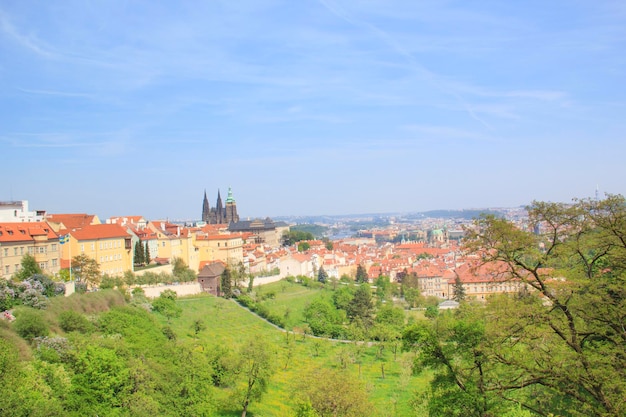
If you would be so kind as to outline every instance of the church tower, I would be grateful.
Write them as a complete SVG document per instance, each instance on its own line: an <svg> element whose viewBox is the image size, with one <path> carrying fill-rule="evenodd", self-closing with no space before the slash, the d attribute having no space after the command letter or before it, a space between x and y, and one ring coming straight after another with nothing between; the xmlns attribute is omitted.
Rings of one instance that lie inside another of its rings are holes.
<svg viewBox="0 0 626 417"><path fill-rule="evenodd" d="M215 223L218 224L223 224L225 221L224 210L220 192L218 188L218 193L216 207L216 216Z"/></svg>
<svg viewBox="0 0 626 417"><path fill-rule="evenodd" d="M229 187L228 194L226 201L225 210L225 224L238 223L239 221L239 217L237 211L236 202L233 197L231 187Z"/></svg>
<svg viewBox="0 0 626 417"><path fill-rule="evenodd" d="M203 222L210 223L210 208L209 203L207 197L206 191L205 189L204 195L202 211L202 216L201 218Z"/></svg>

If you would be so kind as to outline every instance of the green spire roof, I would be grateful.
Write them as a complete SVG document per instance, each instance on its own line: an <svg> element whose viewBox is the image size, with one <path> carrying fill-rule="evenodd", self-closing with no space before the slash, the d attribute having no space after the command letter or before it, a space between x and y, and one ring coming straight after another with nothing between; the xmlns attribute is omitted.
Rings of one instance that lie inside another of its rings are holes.
<svg viewBox="0 0 626 417"><path fill-rule="evenodd" d="M229 187L228 194L226 201L226 203L235 203L235 201L232 194L232 189L233 188Z"/></svg>

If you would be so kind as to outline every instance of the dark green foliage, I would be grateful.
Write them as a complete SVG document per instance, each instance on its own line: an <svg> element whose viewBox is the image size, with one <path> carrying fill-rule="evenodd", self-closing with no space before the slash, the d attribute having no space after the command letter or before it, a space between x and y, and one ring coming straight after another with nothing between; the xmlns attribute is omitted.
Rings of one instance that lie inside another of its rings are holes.
<svg viewBox="0 0 626 417"><path fill-rule="evenodd" d="M143 260L146 265L150 264L151 261L149 248L148 243L149 242L145 242L144 247L144 256Z"/></svg>
<svg viewBox="0 0 626 417"><path fill-rule="evenodd" d="M134 250L134 264L139 266L145 264L144 255L144 249L141 240L139 240L139 241L135 243Z"/></svg>
<svg viewBox="0 0 626 417"><path fill-rule="evenodd" d="M328 282L328 275L324 269L323 266L321 266L318 272L317 281L323 284L324 284Z"/></svg>
<svg viewBox="0 0 626 417"><path fill-rule="evenodd" d="M31 340L36 337L48 336L49 332L49 328L48 324L45 320L44 314L40 311L29 308L21 308L16 314L16 319L13 324L14 329L23 339Z"/></svg>
<svg viewBox="0 0 626 417"><path fill-rule="evenodd" d="M284 246L290 246L298 242L308 240L314 240L315 238L312 233L304 231L292 230L284 233L282 237L282 241Z"/></svg>
<svg viewBox="0 0 626 417"><path fill-rule="evenodd" d="M230 298L233 296L232 287L232 280L230 268L227 266L224 270L221 275L220 281L220 285L221 295L225 298Z"/></svg>
<svg viewBox="0 0 626 417"><path fill-rule="evenodd" d="M310 248L310 244L307 242L298 242L297 247L297 248L299 252L303 252L309 250Z"/></svg>
<svg viewBox="0 0 626 417"><path fill-rule="evenodd" d="M94 330L94 326L84 315L74 311L69 310L63 312L59 314L58 318L60 326L63 331L68 332L76 331L82 333L88 333Z"/></svg>
<svg viewBox="0 0 626 417"><path fill-rule="evenodd" d="M352 321L357 320L365 326L369 326L372 322L374 307L370 289L367 284L361 284L356 290L353 298L350 302L346 310L348 318Z"/></svg>
<svg viewBox="0 0 626 417"><path fill-rule="evenodd" d="M458 302L460 302L464 301L466 297L466 293L465 288L458 275L455 278L453 286L453 299Z"/></svg>
<svg viewBox="0 0 626 417"><path fill-rule="evenodd" d="M357 283L365 283L369 282L369 278L366 270L364 266L360 264L357 267L355 279Z"/></svg>

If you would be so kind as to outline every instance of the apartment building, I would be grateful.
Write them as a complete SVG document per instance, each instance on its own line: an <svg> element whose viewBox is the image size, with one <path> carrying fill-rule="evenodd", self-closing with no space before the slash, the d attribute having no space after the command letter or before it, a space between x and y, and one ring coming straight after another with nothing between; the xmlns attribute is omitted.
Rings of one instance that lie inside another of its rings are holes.
<svg viewBox="0 0 626 417"><path fill-rule="evenodd" d="M8 223L0 223L0 276L5 279L10 279L13 274L19 271L22 259L24 255L28 254L34 257L39 266L45 274L53 276L57 275L60 269L61 263L61 254L59 242L59 237L48 223L44 222L27 222L19 223L12 222Z"/></svg>

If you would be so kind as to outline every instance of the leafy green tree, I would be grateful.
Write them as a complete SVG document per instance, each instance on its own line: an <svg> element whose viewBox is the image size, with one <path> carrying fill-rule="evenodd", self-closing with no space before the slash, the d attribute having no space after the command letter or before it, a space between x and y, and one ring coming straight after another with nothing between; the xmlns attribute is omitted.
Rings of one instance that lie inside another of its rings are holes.
<svg viewBox="0 0 626 417"><path fill-rule="evenodd" d="M287 231L283 233L282 240L284 246L291 246L296 243L301 241L308 240L314 240L315 238L313 234L309 232L300 231L296 230L290 230L292 231Z"/></svg>
<svg viewBox="0 0 626 417"><path fill-rule="evenodd" d="M161 314L167 318L168 322L173 318L179 317L182 312L182 308L177 305L176 301L177 295L174 291L170 290L165 290L152 302L152 306L153 310Z"/></svg>
<svg viewBox="0 0 626 417"><path fill-rule="evenodd" d="M608 195L604 200L576 200L571 204L533 202L528 208L529 227L523 230L505 219L487 215L481 217L467 234L466 247L469 251L478 254L481 260L499 272L499 278L524 289L514 296L495 297L487 303L485 341L480 347L483 357L490 358L497 373L484 383L496 386L502 397L514 397L524 406L542 415L595 416L624 415L626 411L626 337L623 314L626 308L626 202L623 196Z"/></svg>
<svg viewBox="0 0 626 417"><path fill-rule="evenodd" d="M221 295L225 298L230 298L233 296L232 285L232 281L230 268L227 266L224 270L221 275L220 281L221 287Z"/></svg>
<svg viewBox="0 0 626 417"><path fill-rule="evenodd" d="M97 286L101 280L100 267L96 260L91 258L84 254L75 256L72 260L72 267L73 277L77 282L93 286Z"/></svg>
<svg viewBox="0 0 626 417"><path fill-rule="evenodd" d="M357 283L365 283L369 282L369 278L366 270L364 266L360 264L357 267L355 279Z"/></svg>
<svg viewBox="0 0 626 417"><path fill-rule="evenodd" d="M317 281L323 284L325 284L327 281L328 283L328 275L324 269L322 265L319 269L318 274Z"/></svg>
<svg viewBox="0 0 626 417"><path fill-rule="evenodd" d="M354 286L342 286L333 291L332 297L333 303L337 309L346 310L349 304L354 296Z"/></svg>
<svg viewBox="0 0 626 417"><path fill-rule="evenodd" d="M362 382L345 371L339 369L325 368L318 368L304 374L297 384L296 389L298 399L297 408L302 416L302 410L312 409L316 414L307 414L322 417L342 416L347 417L364 417L372 415L374 409L369 400L366 388Z"/></svg>
<svg viewBox="0 0 626 417"><path fill-rule="evenodd" d="M27 254L22 257L19 271L15 273L13 278L18 281L23 281L29 278L34 275L38 274L42 274L42 271L35 259L31 254Z"/></svg>
<svg viewBox="0 0 626 417"><path fill-rule="evenodd" d="M238 385L237 398L242 408L242 417L246 417L249 405L253 401L259 400L266 391L269 382L274 370L273 346L260 337L253 337L246 342L239 351L239 356L240 362L238 368L238 373L240 376L240 381Z"/></svg>
<svg viewBox="0 0 626 417"><path fill-rule="evenodd" d="M303 313L305 319L314 335L318 336L341 337L344 332L341 326L345 318L345 312L336 309L331 303L324 299L320 298L315 298L305 309Z"/></svg>
<svg viewBox="0 0 626 417"><path fill-rule="evenodd" d="M307 242L299 242L297 246L298 252L302 252L306 251L310 249L310 244Z"/></svg>

